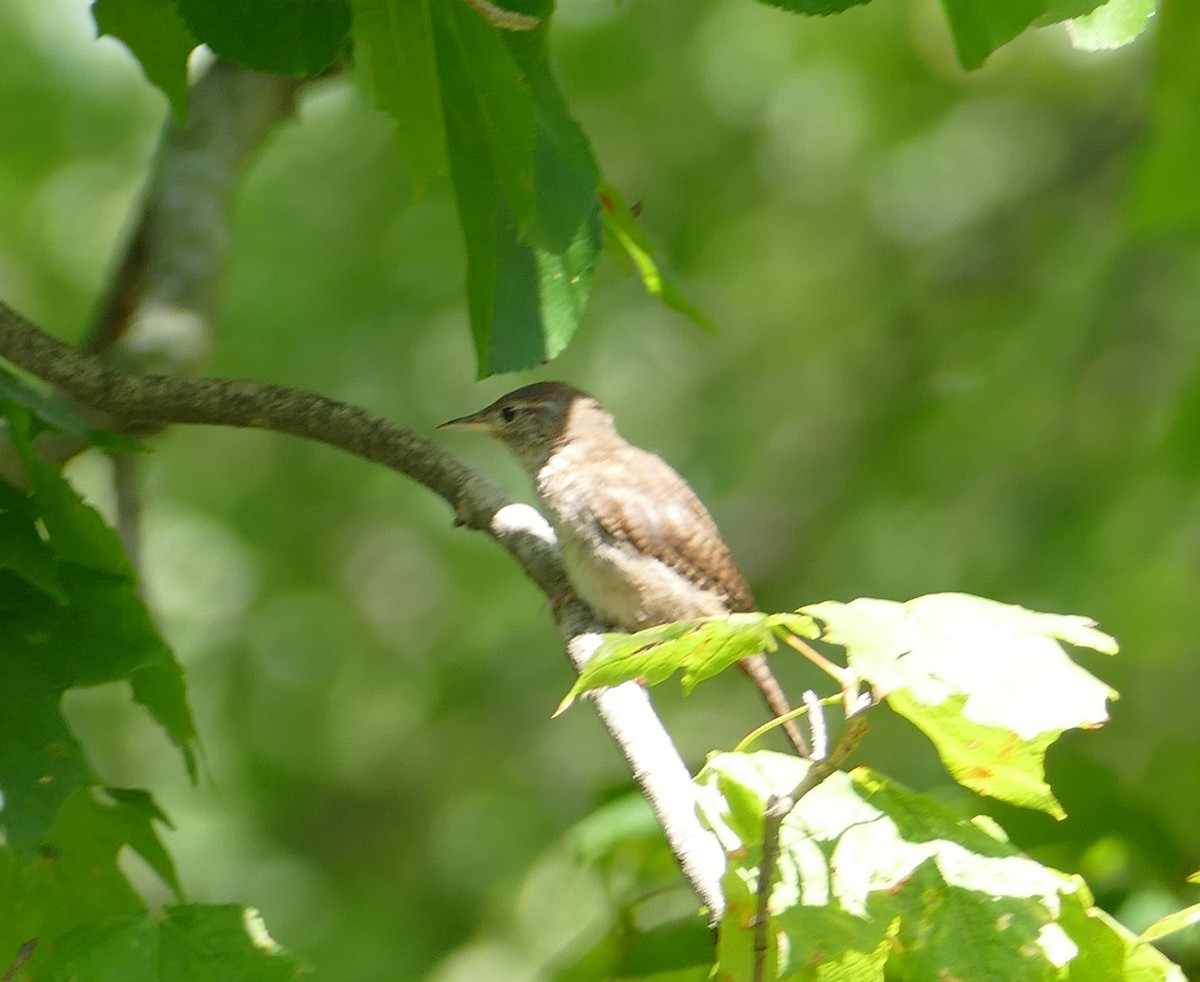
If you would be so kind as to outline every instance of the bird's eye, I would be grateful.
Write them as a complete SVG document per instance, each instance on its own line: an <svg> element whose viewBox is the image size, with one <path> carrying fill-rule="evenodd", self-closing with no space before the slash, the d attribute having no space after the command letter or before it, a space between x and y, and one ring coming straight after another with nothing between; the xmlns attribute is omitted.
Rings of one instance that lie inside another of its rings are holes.
<svg viewBox="0 0 1200 982"><path fill-rule="evenodd" d="M507 405L502 408L500 412L501 417L504 422L510 423L518 416L520 411L518 407L511 405Z"/></svg>

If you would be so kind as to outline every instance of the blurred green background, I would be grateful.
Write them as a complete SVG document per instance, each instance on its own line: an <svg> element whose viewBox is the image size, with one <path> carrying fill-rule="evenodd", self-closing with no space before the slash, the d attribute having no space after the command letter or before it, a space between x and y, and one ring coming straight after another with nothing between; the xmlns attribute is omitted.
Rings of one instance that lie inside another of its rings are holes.
<svg viewBox="0 0 1200 982"><path fill-rule="evenodd" d="M1130 205L1145 144L1155 36L1111 54L1072 51L1062 27L1028 33L970 76L957 67L941 11L933 0L882 0L833 18L801 19L746 1L563 0L552 37L558 72L609 178L634 202L688 294L722 327L712 338L660 307L609 265L601 269L586 326L565 355L543 372L476 382L463 293L464 257L447 187L415 200L390 127L349 77L313 85L240 188L214 372L299 386L366 406L423 433L535 377L561 377L596 393L617 415L625 435L671 459L710 505L765 610L866 595L898 599L961 590L1050 611L1089 614L1123 643L1122 656L1078 658L1123 694L1105 731L1069 735L1050 754L1049 773L1070 816L1064 823L979 801L1038 859L1086 875L1101 903L1136 929L1190 899L1181 880L1200 863L1200 673L1193 620L1200 583L1200 249L1193 233L1131 233ZM161 438L145 468L148 591L186 668L203 741L205 780L193 789L163 737L113 690L72 695L69 708L107 782L152 788L177 825L167 840L193 899L257 905L275 936L335 980L531 978L546 953L584 933L598 886L545 858L566 830L629 785L624 766L586 705L549 720L571 677L542 598L488 539L453 528L447 506L397 476L320 447L270 434L181 428ZM84 0L12 0L0 7L0 295L48 330L81 337L123 243L166 109L125 48L96 38ZM657 699L690 763L734 742L761 719L753 691L730 676L683 698L669 685ZM959 799L921 737L882 717L857 756L903 781ZM526 493L516 465L479 437L451 434L436 439ZM81 458L70 471L102 507L107 499L104 459ZM802 667L777 659L778 674L793 688L815 681ZM163 899L151 876L129 866L152 899ZM1186 937L1171 953L1197 964Z"/></svg>

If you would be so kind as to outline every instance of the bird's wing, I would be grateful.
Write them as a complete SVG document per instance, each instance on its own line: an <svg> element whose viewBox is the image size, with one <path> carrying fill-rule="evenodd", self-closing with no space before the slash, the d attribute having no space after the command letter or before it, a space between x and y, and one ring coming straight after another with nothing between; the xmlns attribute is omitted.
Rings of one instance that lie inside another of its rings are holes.
<svg viewBox="0 0 1200 982"><path fill-rule="evenodd" d="M686 481L658 456L630 445L605 456L603 480L590 489L588 504L604 536L613 541L627 541L641 552L657 559L700 588L721 594L731 611L755 610L752 594L707 509Z"/></svg>

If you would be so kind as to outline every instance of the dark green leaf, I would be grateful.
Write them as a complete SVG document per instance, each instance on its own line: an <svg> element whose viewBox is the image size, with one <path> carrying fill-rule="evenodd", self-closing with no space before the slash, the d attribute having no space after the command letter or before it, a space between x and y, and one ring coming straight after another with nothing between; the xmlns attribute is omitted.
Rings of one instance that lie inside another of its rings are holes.
<svg viewBox="0 0 1200 982"><path fill-rule="evenodd" d="M0 713L0 786L6 802L2 817L10 845L25 855L43 841L63 802L75 792L96 782L61 714L61 694L70 689L129 679L135 700L143 704L181 750L190 773L195 776L194 728L184 695L181 672L127 578L70 563L59 563L57 573L66 601L65 605L8 573L0 571L0 666L11 692L21 694Z"/></svg>
<svg viewBox="0 0 1200 982"><path fill-rule="evenodd" d="M352 18L350 8L344 0L177 0L180 12L194 37L207 45L222 58L247 68L282 75L301 77L319 74L337 59L348 39Z"/></svg>
<svg viewBox="0 0 1200 982"><path fill-rule="evenodd" d="M992 52L1017 36L1047 11L1047 0L941 0L949 21L960 63L968 70L980 67Z"/></svg>
<svg viewBox="0 0 1200 982"><path fill-rule="evenodd" d="M1048 0L1046 13L1037 22L1038 26L1046 26L1086 15L1103 4L1106 0Z"/></svg>
<svg viewBox="0 0 1200 982"><path fill-rule="evenodd" d="M536 79L537 104L517 61L495 32L462 4L439 2L435 26L451 174L468 253L468 302L481 375L529 368L557 355L572 337L586 304L600 243L594 199L588 189L594 167L587 147L566 112L546 68L536 61L537 48L519 47L520 59Z"/></svg>
<svg viewBox="0 0 1200 982"><path fill-rule="evenodd" d="M459 0L434 0L438 63L445 114L456 113L460 127L471 129L470 144L484 151L494 175L492 181L500 186L522 234L532 222L536 208L534 181L534 155L537 127L536 109L527 83L499 32L491 27Z"/></svg>
<svg viewBox="0 0 1200 982"><path fill-rule="evenodd" d="M187 77L188 58L197 43L190 33L173 0L94 0L92 11L99 35L110 35L124 42L138 60L148 80L166 95L177 117L181 119L186 115L188 82Z"/></svg>
<svg viewBox="0 0 1200 982"><path fill-rule="evenodd" d="M23 861L29 859L48 837L66 800L73 794L96 783L80 745L67 726L60 709L61 690L31 662L27 654L53 656L49 644L39 645L37 636L23 639L23 645L18 645L4 600L0 600L0 666L5 682L6 698L0 708L0 787L5 803L0 818L7 844ZM50 608L58 607L7 574L0 572L0 591L19 600L33 596Z"/></svg>
<svg viewBox="0 0 1200 982"><path fill-rule="evenodd" d="M562 254L576 241L581 227L593 220L597 209L599 173L591 145L578 123L572 116L547 60L546 43L547 32L544 27L534 32L504 35L504 39L520 68L531 91L536 109L535 160L536 210L530 243L553 254ZM546 4L531 12L542 18L543 25L550 14L550 5Z"/></svg>
<svg viewBox="0 0 1200 982"><path fill-rule="evenodd" d="M37 529L37 514L27 496L0 478L0 568L9 570L62 604L66 599L57 577L55 552L39 535Z"/></svg>
<svg viewBox="0 0 1200 982"><path fill-rule="evenodd" d="M783 9L794 13L823 16L841 12L850 8L868 3L871 0L759 0L767 5Z"/></svg>
<svg viewBox="0 0 1200 982"><path fill-rule="evenodd" d="M90 426L62 401L46 394L0 364L0 413L4 413L4 404L14 404L29 411L36 421L35 429L53 429L73 435L100 448L124 452L144 452L148 449L139 442L124 435Z"/></svg>
<svg viewBox="0 0 1200 982"><path fill-rule="evenodd" d="M124 577L132 584L133 573L119 538L92 507L86 504L58 471L38 461L28 461L27 469L33 488L32 501L48 534L48 542L59 560Z"/></svg>
<svg viewBox="0 0 1200 982"><path fill-rule="evenodd" d="M392 117L401 147L409 162L418 189L423 191L446 166L446 141L429 0L355 0L354 29L357 57L366 64L378 107Z"/></svg>

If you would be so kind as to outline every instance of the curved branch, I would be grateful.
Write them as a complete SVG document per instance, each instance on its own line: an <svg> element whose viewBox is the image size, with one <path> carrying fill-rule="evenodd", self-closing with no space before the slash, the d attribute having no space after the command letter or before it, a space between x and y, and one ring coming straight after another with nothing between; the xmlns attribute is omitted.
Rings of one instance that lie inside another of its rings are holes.
<svg viewBox="0 0 1200 982"><path fill-rule="evenodd" d="M300 390L244 380L124 374L46 334L0 300L0 355L104 416L115 429L136 433L182 423L264 429L321 442L396 471L428 487L453 507L458 523L487 533L506 549L548 597L562 597L568 589L553 529L539 512L513 498L504 488L429 441L361 408ZM716 837L699 823L695 789L687 769L640 685L628 684L592 694L598 712L659 819L673 854L715 924L725 910L720 884L726 863ZM605 627L576 599L554 606L559 629L577 671L590 658Z"/></svg>

